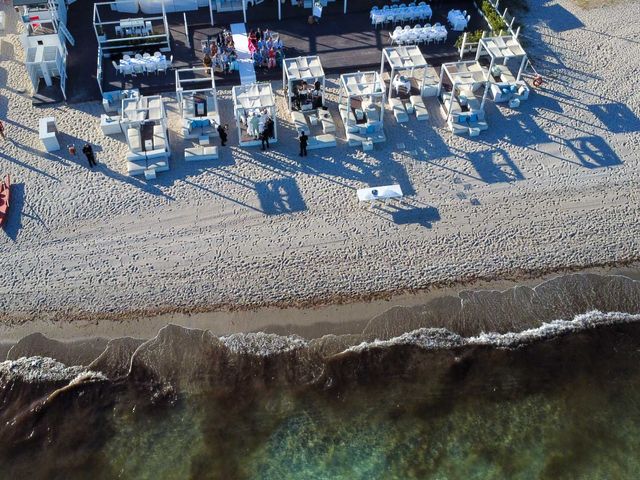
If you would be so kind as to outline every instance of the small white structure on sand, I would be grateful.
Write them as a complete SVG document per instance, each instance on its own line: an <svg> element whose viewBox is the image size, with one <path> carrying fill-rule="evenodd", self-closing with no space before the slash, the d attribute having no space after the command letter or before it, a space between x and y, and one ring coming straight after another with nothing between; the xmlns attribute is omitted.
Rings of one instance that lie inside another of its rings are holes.
<svg viewBox="0 0 640 480"><path fill-rule="evenodd" d="M181 132L184 138L194 138L202 136L218 136L217 128L220 124L220 118L213 68L197 67L176 70L176 92L182 119Z"/></svg>
<svg viewBox="0 0 640 480"><path fill-rule="evenodd" d="M434 68L428 64L418 46L414 45L408 46L388 47L383 49L379 75L383 76L385 69L385 63L389 64L391 70L389 75L390 79L388 93L388 99L398 95L400 90L407 90L406 86L397 85L393 85L393 80L397 72L408 72L409 76L417 82L418 90L422 96L436 96L437 92L438 78ZM406 95L410 94L410 84Z"/></svg>
<svg viewBox="0 0 640 480"><path fill-rule="evenodd" d="M235 117L239 135L239 144L242 146L254 146L261 145L260 136L264 130L268 117L273 121L273 137L268 140L271 143L277 142L278 135L275 100L272 88L269 82L234 86L232 90Z"/></svg>
<svg viewBox="0 0 640 480"><path fill-rule="evenodd" d="M347 139L350 146L359 146L366 143L367 147L373 144L386 141L383 125L385 96L385 87L379 72L359 72L340 75L339 109L345 128Z"/></svg>
<svg viewBox="0 0 640 480"><path fill-rule="evenodd" d="M527 55L517 39L512 36L499 36L497 37L485 37L480 39L476 55L476 61L482 56L488 55L490 59L489 71L491 84L490 92L495 102L510 102L514 105L528 98L529 88L521 77L528 61ZM515 77L509 67L508 63L517 63L518 67ZM501 61L501 65L496 64Z"/></svg>
<svg viewBox="0 0 640 480"><path fill-rule="evenodd" d="M478 136L480 131L488 128L485 117L484 106L488 89L488 71L475 61L447 63L442 65L439 89L439 97L448 128L455 134L462 134L467 133L471 136ZM445 76L451 86L451 90L447 92L444 87Z"/></svg>
<svg viewBox="0 0 640 480"><path fill-rule="evenodd" d="M300 110L310 110L325 105L324 90L325 92L325 75L319 56L309 56L307 57L301 57L284 59L283 66L283 85L286 89L289 110L292 110L292 102L296 101L300 103ZM307 91L300 91L300 86L304 81L308 86ZM320 89L314 89L315 84L319 82Z"/></svg>
<svg viewBox="0 0 640 480"><path fill-rule="evenodd" d="M47 87L51 87L57 77L63 97L66 99L66 62L67 54L66 41L74 46L74 39L66 28L67 14L67 8L64 0L14 0L13 4L20 13L26 31L21 36L21 40L25 53L25 63L31 82L33 94L37 93L41 78Z"/></svg>
<svg viewBox="0 0 640 480"><path fill-rule="evenodd" d="M127 162L127 171L129 175L139 175L144 174L147 179L155 178L155 173L169 170L168 162L170 151L167 130L167 119L162 97L158 95L157 96L126 98L122 100L121 118L120 122L126 137L129 150L126 158Z"/></svg>

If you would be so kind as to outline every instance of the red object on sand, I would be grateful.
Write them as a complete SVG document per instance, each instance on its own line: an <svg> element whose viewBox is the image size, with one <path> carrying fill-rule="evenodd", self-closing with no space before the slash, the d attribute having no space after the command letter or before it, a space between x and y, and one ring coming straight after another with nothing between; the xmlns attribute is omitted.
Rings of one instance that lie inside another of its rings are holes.
<svg viewBox="0 0 640 480"><path fill-rule="evenodd" d="M8 212L10 204L10 178L8 174L0 185L0 227L4 224L8 216Z"/></svg>

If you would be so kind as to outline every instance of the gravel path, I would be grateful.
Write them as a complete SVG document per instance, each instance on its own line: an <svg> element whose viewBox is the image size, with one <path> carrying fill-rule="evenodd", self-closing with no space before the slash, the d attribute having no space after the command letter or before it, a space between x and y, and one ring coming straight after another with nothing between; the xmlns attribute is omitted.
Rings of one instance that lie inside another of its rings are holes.
<svg viewBox="0 0 640 480"><path fill-rule="evenodd" d="M454 137L443 129L434 104L429 105L433 120L397 125L389 113L385 118L388 143L367 154L340 141L338 148L316 151L301 161L278 83L280 142L269 152L238 148L235 131L217 163L185 164L180 152L181 139L175 136L178 116L174 96L166 96L174 151L170 170L151 182L125 176L125 139L104 137L98 128L102 105L91 103L36 109L20 91L28 82L16 33L16 14L5 4L9 26L0 49L0 117L5 123L10 140L0 144L0 172L10 172L16 184L10 225L0 236L3 280L0 284L0 312L13 315L50 312L120 312L136 309L164 309L297 301L426 287L434 283L636 259L640 258L640 159L640 93L636 71L640 54L640 23L628 20L640 17L639 2L583 11L569 2L531 1L531 13L525 16L527 49L548 82L517 111L488 103L489 130L476 139ZM73 158L65 151L43 154L36 135L39 117L56 115L63 144L91 141L101 166L91 171L80 156ZM399 182L408 197L402 205L367 210L356 202L356 188ZM218 94L223 120L232 125L230 90ZM331 112L337 117L336 78L329 80Z"/></svg>

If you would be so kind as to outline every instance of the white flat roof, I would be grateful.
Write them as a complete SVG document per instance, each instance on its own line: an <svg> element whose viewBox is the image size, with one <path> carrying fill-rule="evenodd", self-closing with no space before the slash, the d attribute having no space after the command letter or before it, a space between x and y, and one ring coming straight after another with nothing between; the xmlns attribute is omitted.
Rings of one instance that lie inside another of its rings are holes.
<svg viewBox="0 0 640 480"><path fill-rule="evenodd" d="M271 85L270 83L254 83L254 84L234 86L232 90L233 94L235 108L240 107L246 109L275 107L275 102Z"/></svg>
<svg viewBox="0 0 640 480"><path fill-rule="evenodd" d="M496 37L486 37L480 39L480 44L484 49L492 58L496 59L513 58L526 56L526 53L516 38L512 36L500 36Z"/></svg>
<svg viewBox="0 0 640 480"><path fill-rule="evenodd" d="M308 56L306 57L289 58L284 60L284 65L287 77L292 81L299 80L304 80L315 79L319 80L324 76L324 72L319 56Z"/></svg>
<svg viewBox="0 0 640 480"><path fill-rule="evenodd" d="M349 96L367 95L376 94L383 94L385 91L385 87L378 72L358 72L356 73L345 74L341 75L341 84Z"/></svg>
<svg viewBox="0 0 640 480"><path fill-rule="evenodd" d="M409 46L388 47L383 49L384 55L391 66L395 69L406 69L426 67L428 64L419 48L415 45Z"/></svg>

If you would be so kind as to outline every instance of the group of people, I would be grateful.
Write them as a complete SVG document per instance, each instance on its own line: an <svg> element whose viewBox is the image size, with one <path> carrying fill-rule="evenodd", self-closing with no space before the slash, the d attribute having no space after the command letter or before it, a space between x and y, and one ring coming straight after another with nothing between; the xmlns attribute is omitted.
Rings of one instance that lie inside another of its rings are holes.
<svg viewBox="0 0 640 480"><path fill-rule="evenodd" d="M210 37L205 41L202 42L202 50L204 57L203 62L206 68L213 68L220 71L225 74L233 70L238 70L237 55L232 35L229 30L225 29L214 37Z"/></svg>
<svg viewBox="0 0 640 480"><path fill-rule="evenodd" d="M283 44L278 35L273 34L270 30L266 29L263 32L259 27L255 30L250 30L248 38L248 48L256 67L272 69L281 64L284 57Z"/></svg>
<svg viewBox="0 0 640 480"><path fill-rule="evenodd" d="M274 122L267 109L257 109L246 112L241 118L241 122L245 124L247 129L247 134L255 139L260 139L261 141L262 150L270 148L269 139L275 137L274 126Z"/></svg>
<svg viewBox="0 0 640 480"><path fill-rule="evenodd" d="M291 93L292 95L294 108L298 110L303 110L302 106L306 104L311 104L311 109L316 109L322 107L322 90L321 92L322 84L317 79L313 85L308 84L305 80L301 80L298 84L293 84Z"/></svg>

